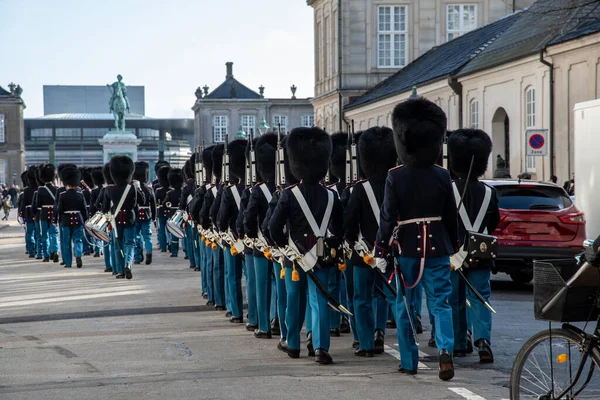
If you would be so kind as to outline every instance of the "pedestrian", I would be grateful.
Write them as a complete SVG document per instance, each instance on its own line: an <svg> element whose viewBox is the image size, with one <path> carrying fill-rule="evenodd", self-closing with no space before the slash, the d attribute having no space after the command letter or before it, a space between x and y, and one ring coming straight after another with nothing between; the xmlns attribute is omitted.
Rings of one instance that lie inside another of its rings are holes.
<svg viewBox="0 0 600 400"><path fill-rule="evenodd" d="M12 204L12 208L16 208L17 206L17 200L19 192L17 187L16 184L13 184L8 190L8 194L10 195Z"/></svg>
<svg viewBox="0 0 600 400"><path fill-rule="evenodd" d="M66 190L59 195L57 206L57 212L60 223L62 233L62 238L65 242L62 247L63 252L64 268L71 268L72 264L73 252L75 256L77 269L83 266L82 260L83 248L83 229L84 221L87 220L87 207L83 193L79 187L81 178L81 172L75 167L66 167L61 170L61 179Z"/></svg>
<svg viewBox="0 0 600 400"><path fill-rule="evenodd" d="M452 287L450 280L450 255L458 251L458 225L455 201L449 172L435 165L442 148L443 140L446 133L447 119L441 108L426 99L418 98L405 101L396 106L392 115L394 137L397 153L404 164L388 172L375 253L377 266L384 272L387 265L385 257L393 251L392 240L402 254L396 258L400 283L404 285L408 304L414 304L415 288L421 281L426 295L428 311L433 315L435 324L435 335L439 358L439 379L450 380L455 375L452 354L454 346L454 335L452 323L452 310L448 302ZM413 312L404 305L403 290L398 290L397 307L397 330L401 361L399 372L411 375L417 374L419 350L413 336L409 314Z"/></svg>
<svg viewBox="0 0 600 400"><path fill-rule="evenodd" d="M11 196L7 194L6 197L4 195L0 195L0 199L2 203L3 213L4 211L4 217L1 219L7 221L10 215L10 213L12 206L11 200Z"/></svg>
<svg viewBox="0 0 600 400"><path fill-rule="evenodd" d="M550 178L550 182L555 183L553 184L557 184L557 176L553 175Z"/></svg>

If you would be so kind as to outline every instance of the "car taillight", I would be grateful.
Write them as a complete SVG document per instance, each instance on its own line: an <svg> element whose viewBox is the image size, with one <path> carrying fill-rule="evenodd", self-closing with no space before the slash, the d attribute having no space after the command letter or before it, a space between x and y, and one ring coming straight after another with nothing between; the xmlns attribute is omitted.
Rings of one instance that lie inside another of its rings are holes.
<svg viewBox="0 0 600 400"><path fill-rule="evenodd" d="M581 224L585 223L584 213L580 212L576 213L564 215L559 217L559 218L563 223L568 224Z"/></svg>

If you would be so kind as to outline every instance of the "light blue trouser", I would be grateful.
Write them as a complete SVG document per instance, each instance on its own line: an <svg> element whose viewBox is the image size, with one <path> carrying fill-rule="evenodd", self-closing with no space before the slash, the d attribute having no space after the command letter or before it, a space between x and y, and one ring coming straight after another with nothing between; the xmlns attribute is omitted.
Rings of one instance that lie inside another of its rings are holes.
<svg viewBox="0 0 600 400"><path fill-rule="evenodd" d="M49 220L40 221L41 229L40 249L40 253L43 258L47 258L53 253L58 251L58 230Z"/></svg>
<svg viewBox="0 0 600 400"><path fill-rule="evenodd" d="M457 350L463 350L467 348L467 331L469 328L469 321L468 314L472 313L473 331L473 338L475 343L480 339L485 339L491 341L492 316L491 313L466 285L457 272L451 272L452 289L452 293L449 298L453 313L453 322L455 341L454 348ZM488 302L491 294L490 279L491 274L489 269L481 268L483 269L467 269L462 271L466 277L482 296ZM466 299L468 299L471 305L470 310L466 305Z"/></svg>
<svg viewBox="0 0 600 400"><path fill-rule="evenodd" d="M285 280L287 296L287 304L285 321L287 328L287 343L289 347L295 350L300 350L300 334L305 318L307 310L307 277L305 272L300 268L295 269L299 276L299 281L292 281L293 268L290 266L285 266ZM307 320L307 331L309 325Z"/></svg>
<svg viewBox="0 0 600 400"><path fill-rule="evenodd" d="M375 277L375 286L380 288L385 295L385 297L378 292L380 291L375 290L373 302L373 308L375 315L375 330L381 330L385 335L386 331L388 318L396 321L396 298L393 294L382 281L381 278ZM391 286L395 288L397 287L395 278L391 280ZM391 271L385 273L384 275L388 280L391 275Z"/></svg>
<svg viewBox="0 0 600 400"><path fill-rule="evenodd" d="M286 315L287 299L287 294L285 282L285 277L281 280L280 273L281 275L282 266L274 261L273 265L276 287L277 306L279 321L280 330L281 334L280 335L281 339L285 339L287 336Z"/></svg>
<svg viewBox="0 0 600 400"><path fill-rule="evenodd" d="M329 280L328 289L334 298L336 298L339 302L340 296L341 276L341 272L336 265L334 268L329 268L330 275ZM339 329L341 321L341 316L339 312L329 309L330 317L330 329Z"/></svg>
<svg viewBox="0 0 600 400"><path fill-rule="evenodd" d="M271 278L273 274L272 262L267 259L263 256L256 256L255 254L254 260L256 287L257 311L258 329L266 332L271 331L270 318Z"/></svg>
<svg viewBox="0 0 600 400"><path fill-rule="evenodd" d="M35 221L35 236L36 250L37 258L42 258L40 253L41 241L41 226L39 221Z"/></svg>
<svg viewBox="0 0 600 400"><path fill-rule="evenodd" d="M91 253L92 249L90 243L92 243L92 239L85 229L84 229L82 238L83 238L82 242L83 250L84 253ZM89 244L88 242L89 240Z"/></svg>
<svg viewBox="0 0 600 400"><path fill-rule="evenodd" d="M241 256L233 256L227 247L224 249L225 263L225 267L229 272L229 278L226 285L229 287L228 293L231 300L229 301L231 309L232 317L243 317L243 301L241 280L243 272L242 269L242 261Z"/></svg>
<svg viewBox="0 0 600 400"><path fill-rule="evenodd" d="M214 303L215 299L213 273L213 251L211 247L205 244L204 245L205 269L208 301Z"/></svg>
<svg viewBox="0 0 600 400"><path fill-rule="evenodd" d="M152 238L151 223L153 222L149 221L137 221L135 228L135 261L139 263L142 259L144 253L152 253Z"/></svg>
<svg viewBox="0 0 600 400"><path fill-rule="evenodd" d="M349 320L354 341L358 341L358 332L354 312L354 268L350 260L351 259L346 259L346 271L344 271L345 281L346 285L347 307L352 315L349 316Z"/></svg>
<svg viewBox="0 0 600 400"><path fill-rule="evenodd" d="M168 218L159 216L160 217L157 217L158 222L157 233L159 245L161 251L166 251L167 249L167 245L169 241L167 234L166 227L167 219Z"/></svg>
<svg viewBox="0 0 600 400"><path fill-rule="evenodd" d="M270 297L270 303L269 307L270 313L270 321L272 321L278 317L277 298L277 279L274 268L274 264L271 260L271 269L272 273L270 281L271 282Z"/></svg>
<svg viewBox="0 0 600 400"><path fill-rule="evenodd" d="M105 269L113 272L113 267L114 265L113 261L114 257L113 253L112 244L110 240L107 245L103 248L104 255ZM102 241L98 241L98 243L103 245L107 243ZM114 271L116 271L115 267Z"/></svg>
<svg viewBox="0 0 600 400"><path fill-rule="evenodd" d="M29 255L35 255L36 253L35 230L36 223L33 221L28 221L26 224L26 239L25 237L26 245L26 249Z"/></svg>
<svg viewBox="0 0 600 400"><path fill-rule="evenodd" d="M435 323L435 337L438 350L445 350L452 354L454 345L454 335L452 321L452 309L448 301L452 288L450 280L450 266L449 257L426 258L424 272L421 281L425 292L428 310L433 315ZM410 324L402 297L402 291L398 290L397 305L397 325L398 341L401 358L401 365L404 369L417 370L418 364L418 347L414 342ZM420 259L400 256L398 260L399 268L407 284L411 285L416 281L419 271ZM415 289L406 289L408 301L414 308L415 300Z"/></svg>
<svg viewBox="0 0 600 400"><path fill-rule="evenodd" d="M374 298L375 273L372 268L365 266L354 266L354 311L358 333L358 337L360 345L360 349L367 350L373 350L374 346L374 332L375 328L374 311L374 306L376 302Z"/></svg>
<svg viewBox="0 0 600 400"><path fill-rule="evenodd" d="M322 349L329 352L330 342L330 323L331 316L326 297L320 291L312 279L308 279L308 290L310 307L312 311L312 334L313 346L315 349ZM325 287L331 287L328 279L334 279L335 275L330 270L335 266L331 266L313 270L315 275Z"/></svg>
<svg viewBox="0 0 600 400"><path fill-rule="evenodd" d="M226 306L225 300L225 273L223 253L221 246L217 246L217 248L212 251L213 273L213 281L214 289L215 305L222 307Z"/></svg>
<svg viewBox="0 0 600 400"><path fill-rule="evenodd" d="M114 253L118 273L124 273L126 265L131 265L133 262L135 243L135 227L133 226L129 227L117 226L117 231L118 235L115 235L114 239L115 249Z"/></svg>
<svg viewBox="0 0 600 400"><path fill-rule="evenodd" d="M231 274L232 270L228 266L227 253L231 254L230 253L230 249L228 246L224 246L223 250L224 270L224 284L225 302L225 306L228 313L232 313L232 302L233 298L230 294L230 282L233 278Z"/></svg>
<svg viewBox="0 0 600 400"><path fill-rule="evenodd" d="M258 323L257 311L256 288L256 279L254 261L254 255L251 253L245 253L246 279L246 293L248 308L247 307L248 317L248 323L252 325L257 325Z"/></svg>
<svg viewBox="0 0 600 400"><path fill-rule="evenodd" d="M61 229L63 236L65 242L63 247L65 252L63 255L66 267L72 267L73 250L75 257L81 257L83 248L82 244L83 226L77 226L73 227L69 226L62 226ZM72 251L71 243L74 246Z"/></svg>
<svg viewBox="0 0 600 400"><path fill-rule="evenodd" d="M199 264L196 262L196 258L195 245L196 241L193 232L197 230L192 226L189 221L186 225L185 231L186 235L185 240L185 244L187 249L186 254L189 259L189 264L191 267L195 267Z"/></svg>

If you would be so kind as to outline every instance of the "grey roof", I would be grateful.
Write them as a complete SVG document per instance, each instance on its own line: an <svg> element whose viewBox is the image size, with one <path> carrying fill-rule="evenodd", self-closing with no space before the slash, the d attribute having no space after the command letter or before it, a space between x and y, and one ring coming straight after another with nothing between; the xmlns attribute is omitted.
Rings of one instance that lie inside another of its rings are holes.
<svg viewBox="0 0 600 400"><path fill-rule="evenodd" d="M31 119L42 120L113 120L114 118L113 114L105 113L65 113L61 114L51 114ZM137 114L126 114L126 120L137 119L153 119L151 118Z"/></svg>
<svg viewBox="0 0 600 400"><path fill-rule="evenodd" d="M352 109L373 102L407 91L414 85L419 86L431 83L439 80L446 79L448 75L454 73L475 57L483 50L492 43L504 32L520 19L522 13L514 13L495 22L469 32L457 38L439 46L433 48L396 73L373 88L345 107L346 110Z"/></svg>
<svg viewBox="0 0 600 400"><path fill-rule="evenodd" d="M522 13L522 17L517 21L479 56L474 59L459 72L458 76L462 76L517 60L538 53L546 47L571 40L600 31L600 2L587 0L576 0L567 2L563 0L539 0Z"/></svg>
<svg viewBox="0 0 600 400"><path fill-rule="evenodd" d="M233 99L231 98L240 99L261 99L262 97L257 93L247 87L232 77L227 77L225 81L219 86L206 96L204 99ZM235 85L235 97L232 96L232 89Z"/></svg>

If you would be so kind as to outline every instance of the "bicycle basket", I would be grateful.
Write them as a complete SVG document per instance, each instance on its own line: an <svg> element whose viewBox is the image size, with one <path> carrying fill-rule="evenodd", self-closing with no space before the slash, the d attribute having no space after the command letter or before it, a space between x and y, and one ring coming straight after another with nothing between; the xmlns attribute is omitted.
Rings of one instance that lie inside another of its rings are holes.
<svg viewBox="0 0 600 400"><path fill-rule="evenodd" d="M578 271L579 267L575 259L565 259L567 260L534 261L534 315L536 319L560 322L573 322L593 320L597 319L600 314L600 308L598 304L598 297L600 293L600 273L597 268L588 268L569 285L566 284L572 276Z"/></svg>

